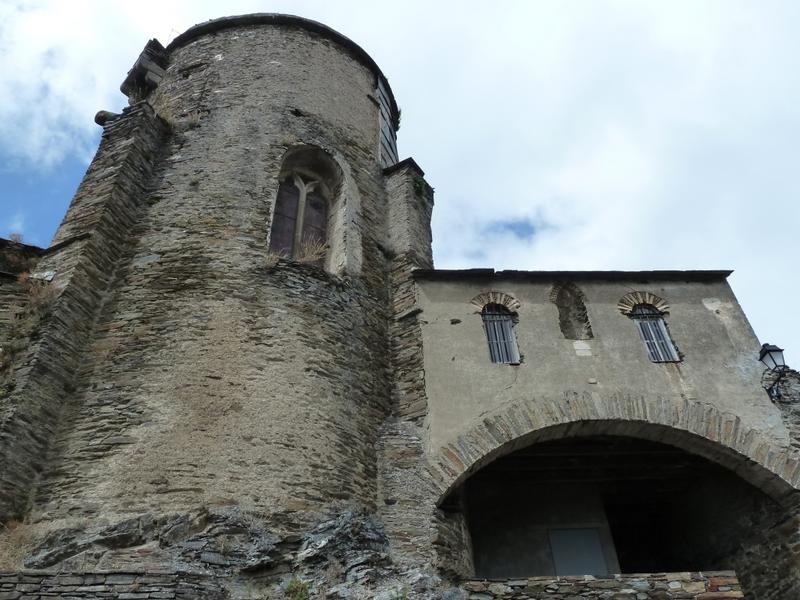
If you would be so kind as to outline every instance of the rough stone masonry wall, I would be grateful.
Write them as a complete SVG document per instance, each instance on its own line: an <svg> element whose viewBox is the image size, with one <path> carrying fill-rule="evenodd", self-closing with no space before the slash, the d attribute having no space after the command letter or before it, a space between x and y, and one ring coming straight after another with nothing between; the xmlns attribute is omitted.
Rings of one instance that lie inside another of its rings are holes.
<svg viewBox="0 0 800 600"><path fill-rule="evenodd" d="M470 600L576 600L580 599L617 600L735 600L745 598L734 572L680 573L620 575L604 577L583 576L541 577L502 581L468 581L462 585ZM795 596L780 596L786 600Z"/></svg>
<svg viewBox="0 0 800 600"><path fill-rule="evenodd" d="M18 327L18 318L27 304L27 295L24 286L18 280L18 275L9 273L0 273L0 401L9 394L15 385L15 376L14 372L17 365L17 357L29 343L26 333Z"/></svg>
<svg viewBox="0 0 800 600"><path fill-rule="evenodd" d="M121 600L212 600L226 597L212 578L185 574L159 572L65 572L57 573L37 571L25 571L17 573L0 574L0 600L46 600L54 598L63 598L73 600L96 600L106 598Z"/></svg>
<svg viewBox="0 0 800 600"><path fill-rule="evenodd" d="M29 246L17 241L0 238L0 273L15 275L20 273L28 269L36 263L44 251L40 248L33 246Z"/></svg>
<svg viewBox="0 0 800 600"><path fill-rule="evenodd" d="M736 568L745 590L754 598L761 600L782 600L788 598L800 598L800 502L796 501L794 505L790 505L786 515L776 516L772 520L756 524L756 531L737 557ZM791 444L795 449L800 448L800 376L795 370L788 370L783 375L778 387L780 396L772 401L780 409L786 426L790 433ZM762 380L765 385L771 384L778 375L768 372Z"/></svg>
<svg viewBox="0 0 800 600"><path fill-rule="evenodd" d="M36 541L26 564L40 569L64 564L124 568L180 564L192 569L209 568L201 552L182 553L195 535L221 536L219 542L209 542L206 559L217 562L232 532L215 524L220 514L246 514L264 524L252 541L256 548L275 540L295 539L327 517L353 506L376 509L376 433L389 408L386 351L386 259L378 247L384 240L386 214L382 176L369 132L377 129L377 108L366 96L374 87L374 75L333 44L295 29L247 28L224 30L175 49L167 73L151 102L174 125L154 189L141 197L146 207L96 326L75 386L75 398L36 496L29 523ZM364 260L357 276L328 273L315 266L270 259L267 248L270 216L284 152L301 143L328 149L348 167L361 197L360 210L348 227L360 229ZM162 544L164 523L189 522L174 541ZM293 82L314 87L297 96Z"/></svg>
<svg viewBox="0 0 800 600"><path fill-rule="evenodd" d="M430 220L433 202L433 191L423 178L423 173L413 161L409 159L385 170L385 182L389 205L388 232L388 252L392 259L389 279L391 310L389 336L392 376L392 413L381 429L379 443L379 495L382 500L379 511L391 544L393 560L401 564L424 564L433 562L431 541L434 535L430 520L420 514L420 507L430 505L431 497L419 467L423 458L425 434L421 423L427 411L421 341L416 304L416 290L412 275L414 268L432 268Z"/></svg>
<svg viewBox="0 0 800 600"><path fill-rule="evenodd" d="M42 271L53 270L56 274L52 284L61 291L48 316L40 325L40 333L29 346L16 371L16 386L12 394L0 401L0 522L21 517L27 512L35 484L45 462L50 443L59 429L63 404L73 385L77 368L84 354L91 330L120 255L127 242L129 230L140 214L143 192L151 178L154 159L164 134L164 126L145 105L137 105L106 128L97 156L79 188L57 237L58 247L39 262L37 268Z"/></svg>
<svg viewBox="0 0 800 600"><path fill-rule="evenodd" d="M471 550L463 547L465 523L460 513L448 513L434 508L436 497L424 460L428 435L425 418L428 414L420 323L425 317L418 308L417 287L412 274L414 270L432 268L430 219L433 206L432 189L424 180L422 172L413 160L408 159L386 170L386 186L390 208L389 225L390 250L392 254L391 286L392 318L389 331L392 371L392 415L382 427L379 445L380 475L379 479L380 515L385 524L394 559L398 564L436 566L445 576L458 578L472 573Z"/></svg>
<svg viewBox="0 0 800 600"><path fill-rule="evenodd" d="M60 250L57 246L47 250L27 245L15 240L0 239L0 400L9 395L18 383L18 370L25 371L25 365L21 364L31 344L31 339L37 332L40 321L48 315L58 290L49 283L54 273L35 270L42 256Z"/></svg>
<svg viewBox="0 0 800 600"><path fill-rule="evenodd" d="M792 598L800 598L800 515L796 507L792 515L782 517L777 523L770 523L754 535L741 550L735 561L735 567L748 598L760 600L784 600Z"/></svg>
<svg viewBox="0 0 800 600"><path fill-rule="evenodd" d="M0 347L8 338L9 332L11 324L18 308L24 306L26 300L23 286L19 283L15 274L0 274Z"/></svg>
<svg viewBox="0 0 800 600"><path fill-rule="evenodd" d="M773 515L771 519L756 520L752 525L752 534L736 557L736 570L749 597L765 600L781 600L791 598L800 598L800 499L795 498L793 502L787 502L786 513ZM780 396L772 401L781 411L786 426L790 433L790 440L793 448L800 448L800 376L796 371L790 370L785 373L779 385ZM766 373L763 379L765 385L772 383L777 374Z"/></svg>
<svg viewBox="0 0 800 600"><path fill-rule="evenodd" d="M554 578L540 577L503 581L468 581L462 584L460 593L456 589L442 590L437 597L452 600L736 600L744 598L734 572L709 572L701 573L645 574L602 577L583 576ZM73 600L97 600L105 598L119 600L215 600L229 597L218 578L210 575L192 575L187 573L114 571L100 572L61 572L24 571L17 573L0 574L0 600L44 600L55 597ZM333 587L326 591L309 588L311 597L347 598L346 588ZM415 596L399 585L377 597L388 599ZM785 600L795 596L780 596ZM279 593L273 597L287 597Z"/></svg>
<svg viewBox="0 0 800 600"><path fill-rule="evenodd" d="M9 394L16 384L15 371L21 356L29 344L29 337L49 302L50 289L46 282L34 281L30 279L30 272L44 251L39 248L25 245L17 241L0 239L0 400ZM47 294L47 299L38 291Z"/></svg>
<svg viewBox="0 0 800 600"><path fill-rule="evenodd" d="M389 249L392 255L390 278L391 316L390 337L393 377L393 413L402 420L419 421L427 414L427 406L422 358L421 334L419 328L416 289L412 274L414 269L429 269L433 267L430 223L433 204L433 189L424 181L422 173L413 161L409 160L387 169L386 184L389 207Z"/></svg>
<svg viewBox="0 0 800 600"><path fill-rule="evenodd" d="M778 396L771 401L780 409L783 420L790 433L791 443L794 448L800 449L800 373L792 369L787 369L781 373L766 371L762 377L762 383L766 388L777 382L776 389Z"/></svg>

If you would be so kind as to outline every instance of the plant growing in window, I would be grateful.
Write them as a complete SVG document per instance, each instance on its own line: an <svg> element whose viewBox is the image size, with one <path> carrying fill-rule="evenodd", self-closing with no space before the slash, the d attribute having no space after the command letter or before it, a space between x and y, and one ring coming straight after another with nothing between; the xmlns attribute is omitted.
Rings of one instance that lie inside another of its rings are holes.
<svg viewBox="0 0 800 600"><path fill-rule="evenodd" d="M278 255L296 259L305 259L309 254L309 248L316 248L314 255L320 254L319 248L324 248L326 235L328 204L319 189L319 182L301 177L298 173L281 181L277 197L270 237L270 251ZM324 255L324 250L321 255L309 262L321 262Z"/></svg>

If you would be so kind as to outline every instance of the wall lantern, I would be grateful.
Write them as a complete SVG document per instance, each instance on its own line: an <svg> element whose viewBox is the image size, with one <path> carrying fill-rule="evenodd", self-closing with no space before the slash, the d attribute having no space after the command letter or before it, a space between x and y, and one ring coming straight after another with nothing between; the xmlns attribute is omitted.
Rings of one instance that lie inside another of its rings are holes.
<svg viewBox="0 0 800 600"><path fill-rule="evenodd" d="M765 388L770 398L774 400L781 398L779 386L780 382L784 376L787 369L784 359L783 352L784 350L775 345L764 343L759 351L759 361L763 363L772 373L777 373L777 377L773 383Z"/></svg>

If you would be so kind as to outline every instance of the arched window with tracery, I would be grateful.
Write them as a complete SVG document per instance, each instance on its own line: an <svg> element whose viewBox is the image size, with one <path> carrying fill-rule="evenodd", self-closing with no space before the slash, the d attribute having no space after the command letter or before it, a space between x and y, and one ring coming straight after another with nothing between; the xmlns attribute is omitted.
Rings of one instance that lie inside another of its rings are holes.
<svg viewBox="0 0 800 600"><path fill-rule="evenodd" d="M301 258L311 254L319 254L326 244L326 233L328 204L320 189L320 182L296 173L285 178L280 184L273 218L270 241L270 251L280 255L292 258Z"/></svg>
<svg viewBox="0 0 800 600"><path fill-rule="evenodd" d="M491 361L495 363L506 364L519 364L520 356L515 335L513 331L514 315L509 309L500 304L492 303L484 305L481 313L490 353Z"/></svg>
<svg viewBox="0 0 800 600"><path fill-rule="evenodd" d="M336 207L341 210L341 203L337 199L342 180L342 171L332 158L321 149L310 146L301 146L288 152L283 162L279 177L279 187L275 202L270 231L269 249L271 253L298 261L324 266L329 246L329 219L331 211Z"/></svg>
<svg viewBox="0 0 800 600"><path fill-rule="evenodd" d="M629 313L630 318L636 323L640 336L646 347L651 362L679 362L680 358L674 344L671 339L661 312L649 304L636 304Z"/></svg>

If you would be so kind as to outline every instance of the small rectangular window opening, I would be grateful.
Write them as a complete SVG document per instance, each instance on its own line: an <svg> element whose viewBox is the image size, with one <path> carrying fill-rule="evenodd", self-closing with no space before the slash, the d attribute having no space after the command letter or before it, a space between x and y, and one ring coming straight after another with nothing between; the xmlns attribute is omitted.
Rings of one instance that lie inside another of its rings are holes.
<svg viewBox="0 0 800 600"><path fill-rule="evenodd" d="M671 340L664 321L660 314L652 308L643 306L635 308L631 315L637 326L641 338L645 344L651 362L679 362L680 358Z"/></svg>
<svg viewBox="0 0 800 600"><path fill-rule="evenodd" d="M490 304L485 306L482 312L482 316L492 363L509 364L519 364L520 357L513 329L513 315L502 305Z"/></svg>

